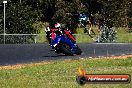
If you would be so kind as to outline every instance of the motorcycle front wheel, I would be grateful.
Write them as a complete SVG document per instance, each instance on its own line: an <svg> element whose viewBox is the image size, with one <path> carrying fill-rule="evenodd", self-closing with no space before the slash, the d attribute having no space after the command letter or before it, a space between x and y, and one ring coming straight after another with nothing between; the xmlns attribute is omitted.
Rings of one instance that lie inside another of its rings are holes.
<svg viewBox="0 0 132 88"><path fill-rule="evenodd" d="M77 49L76 53L77 55L81 55L82 51L77 45Z"/></svg>
<svg viewBox="0 0 132 88"><path fill-rule="evenodd" d="M61 50L65 55L72 56L74 55L71 50L70 46L69 45L65 43L61 43L59 46Z"/></svg>

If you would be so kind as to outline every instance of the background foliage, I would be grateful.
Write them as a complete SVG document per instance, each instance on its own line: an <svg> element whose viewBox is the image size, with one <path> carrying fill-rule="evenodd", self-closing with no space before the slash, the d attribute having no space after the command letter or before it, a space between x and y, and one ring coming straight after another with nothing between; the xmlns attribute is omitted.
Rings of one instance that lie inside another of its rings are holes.
<svg viewBox="0 0 132 88"><path fill-rule="evenodd" d="M131 9L132 3L132 1L130 0L8 0L8 2L6 5L6 32L9 33L39 33L39 30L33 28L33 23L40 21L45 22L49 22L54 19L64 24L70 24L72 28L70 29L74 30L76 29L78 21L78 14L82 12L85 12L89 14L89 17L93 16L97 23L101 20L106 24L111 26L122 27L127 27L129 23L130 24L131 24L132 12L132 7ZM3 4L4 3L0 2L0 33L3 33Z"/></svg>

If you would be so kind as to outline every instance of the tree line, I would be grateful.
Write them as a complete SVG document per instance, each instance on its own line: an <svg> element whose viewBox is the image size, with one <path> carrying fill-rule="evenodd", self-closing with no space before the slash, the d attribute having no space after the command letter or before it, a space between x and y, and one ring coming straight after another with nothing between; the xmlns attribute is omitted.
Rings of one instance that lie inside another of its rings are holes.
<svg viewBox="0 0 132 88"><path fill-rule="evenodd" d="M39 30L34 28L33 29L33 24L39 21L44 22L50 22L53 20L59 21L60 22L64 24L68 24L71 25L72 29L75 30L77 26L78 22L78 17L79 13L84 12L89 14L89 18L90 17L92 13L92 15L94 19L95 19L97 23L101 20L106 24L111 26L122 27L127 27L130 23L131 25L132 13L132 1L130 0L8 0L8 2L6 5L6 33L28 33L26 34L35 33L39 33ZM3 33L3 9L4 7L2 2L1 1L0 8L0 33Z"/></svg>

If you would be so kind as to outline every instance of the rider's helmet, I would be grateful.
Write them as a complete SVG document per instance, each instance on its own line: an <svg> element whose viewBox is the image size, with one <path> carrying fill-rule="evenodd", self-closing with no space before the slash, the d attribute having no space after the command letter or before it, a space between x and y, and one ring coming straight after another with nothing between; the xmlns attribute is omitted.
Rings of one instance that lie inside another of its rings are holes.
<svg viewBox="0 0 132 88"><path fill-rule="evenodd" d="M62 26L58 23L56 23L55 26L55 28L60 28Z"/></svg>

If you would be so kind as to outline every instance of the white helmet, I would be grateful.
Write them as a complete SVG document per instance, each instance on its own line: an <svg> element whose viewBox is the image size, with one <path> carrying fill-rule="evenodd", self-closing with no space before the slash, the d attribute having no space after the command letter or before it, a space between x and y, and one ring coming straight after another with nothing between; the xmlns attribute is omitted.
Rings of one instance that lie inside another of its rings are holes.
<svg viewBox="0 0 132 88"><path fill-rule="evenodd" d="M55 26L55 28L60 28L62 26L58 23L56 23Z"/></svg>

